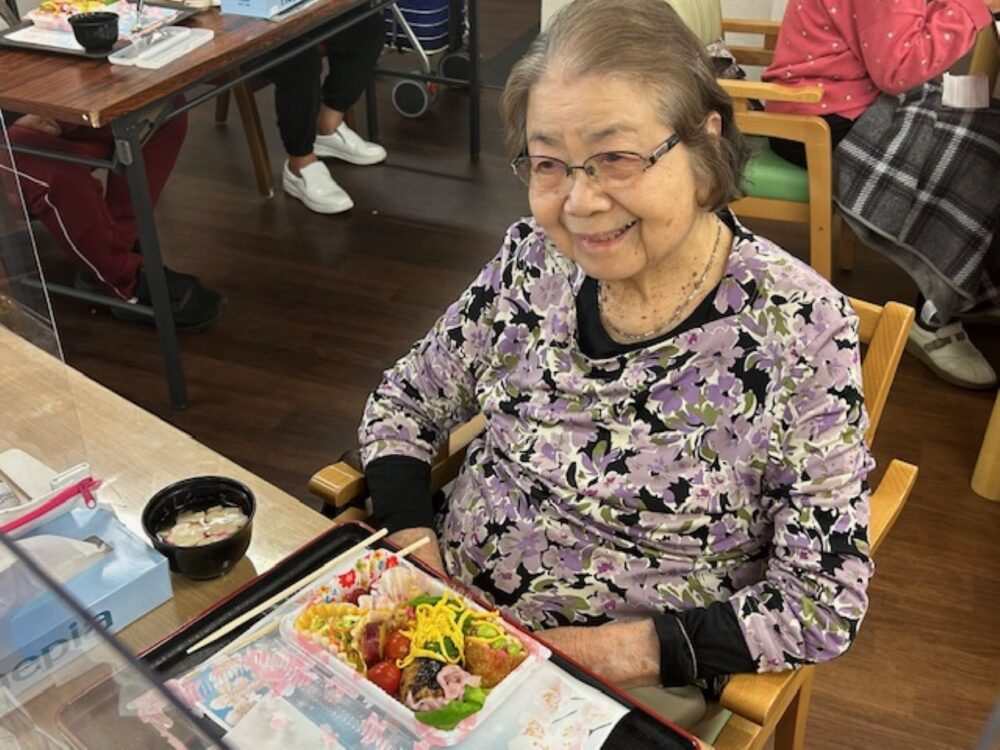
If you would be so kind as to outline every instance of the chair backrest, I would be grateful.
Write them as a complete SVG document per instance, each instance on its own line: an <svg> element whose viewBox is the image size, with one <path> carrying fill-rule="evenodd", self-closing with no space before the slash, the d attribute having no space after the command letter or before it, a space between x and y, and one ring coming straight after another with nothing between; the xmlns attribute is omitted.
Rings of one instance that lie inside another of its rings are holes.
<svg viewBox="0 0 1000 750"><path fill-rule="evenodd" d="M1000 42L995 24L984 28L979 32L976 43L973 49L969 66L969 74L986 74L989 79L989 91L994 92L997 83L998 73L1000 73Z"/></svg>
<svg viewBox="0 0 1000 750"><path fill-rule="evenodd" d="M913 308L896 302L889 302L883 307L857 299L850 299L851 304L859 318L859 338L868 347L862 362L862 376L865 406L869 416L869 426L865 436L866 442L871 446L899 363L906 343L909 330L915 315Z"/></svg>

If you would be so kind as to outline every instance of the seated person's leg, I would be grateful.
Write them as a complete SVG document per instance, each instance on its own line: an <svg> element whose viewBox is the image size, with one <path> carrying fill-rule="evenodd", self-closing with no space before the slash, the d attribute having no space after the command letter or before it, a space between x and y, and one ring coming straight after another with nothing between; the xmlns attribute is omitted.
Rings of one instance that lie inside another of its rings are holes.
<svg viewBox="0 0 1000 750"><path fill-rule="evenodd" d="M275 106L280 134L288 157L283 170L283 187L287 194L302 201L308 208L319 213L339 213L353 208L353 202L349 196L333 179L325 165L319 162L314 147L320 102L319 84L322 64L316 48L310 48L273 69L269 74L275 85Z"/></svg>
<svg viewBox="0 0 1000 750"><path fill-rule="evenodd" d="M159 197L174 168L186 135L188 121L186 112L167 121L150 136L143 146L144 164L151 198L154 208L158 202ZM134 226L134 214L125 174L111 174L107 178L107 201L110 212L116 219L129 222Z"/></svg>
<svg viewBox="0 0 1000 750"><path fill-rule="evenodd" d="M773 152L785 160L804 168L806 167L806 158L804 145L800 142L790 141L778 138L769 138L769 143ZM832 149L836 149L837 145L846 137L855 121L836 115L824 116L830 128Z"/></svg>
<svg viewBox="0 0 1000 750"><path fill-rule="evenodd" d="M94 178L89 167L21 154L16 157L20 183L30 214L44 223L58 244L82 268L76 286L90 291L109 294L122 300L150 304L141 255L137 251L137 232L123 175L109 175L107 200L101 182ZM193 277L167 271L176 324L181 331L203 330L220 316L223 302L220 296L203 288ZM9 128L10 142L46 149L70 151L95 158L109 158L113 144L109 132L63 125L63 132L58 136L19 126ZM168 175L184 134L184 121L162 134L154 134L145 151L155 201ZM172 152L168 165L154 164L166 142ZM115 311L116 316L131 320L152 322L145 316Z"/></svg>
<svg viewBox="0 0 1000 750"><path fill-rule="evenodd" d="M318 156L338 158L353 164L368 165L383 161L387 155L381 145L364 141L344 121L344 113L360 99L370 80L384 44L384 30L382 16L377 14L327 40L325 45L330 71L323 84L322 99L315 149Z"/></svg>

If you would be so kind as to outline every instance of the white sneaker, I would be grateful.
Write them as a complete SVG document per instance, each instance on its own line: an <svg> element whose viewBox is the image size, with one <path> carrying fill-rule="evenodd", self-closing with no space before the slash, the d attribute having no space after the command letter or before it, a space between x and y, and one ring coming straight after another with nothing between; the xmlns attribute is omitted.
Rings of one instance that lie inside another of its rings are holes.
<svg viewBox="0 0 1000 750"><path fill-rule="evenodd" d="M355 205L349 195L335 182L326 165L318 161L310 164L300 170L300 176L296 176L290 169L287 160L283 170L283 186L285 193L300 200L309 208L317 213L330 214L340 213L350 209Z"/></svg>
<svg viewBox="0 0 1000 750"><path fill-rule="evenodd" d="M997 386L997 376L993 369L977 348L969 340L960 322L953 322L931 332L915 324L911 328L905 349L923 362L943 380L957 386L972 389L988 389Z"/></svg>
<svg viewBox="0 0 1000 750"><path fill-rule="evenodd" d="M314 145L314 152L321 157L330 157L337 158L356 165L371 165L385 160L388 155L382 146L364 140L345 123L341 124L334 133L327 135L317 135Z"/></svg>

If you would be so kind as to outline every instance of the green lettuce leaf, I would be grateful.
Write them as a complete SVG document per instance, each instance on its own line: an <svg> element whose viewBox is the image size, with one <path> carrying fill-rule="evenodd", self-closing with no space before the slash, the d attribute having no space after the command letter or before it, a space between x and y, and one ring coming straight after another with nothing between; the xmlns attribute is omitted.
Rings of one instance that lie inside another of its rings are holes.
<svg viewBox="0 0 1000 750"><path fill-rule="evenodd" d="M415 712L416 718L422 723L443 730L451 730L463 720L482 709L487 695L488 691L482 688L467 685L460 700L456 699L436 710Z"/></svg>

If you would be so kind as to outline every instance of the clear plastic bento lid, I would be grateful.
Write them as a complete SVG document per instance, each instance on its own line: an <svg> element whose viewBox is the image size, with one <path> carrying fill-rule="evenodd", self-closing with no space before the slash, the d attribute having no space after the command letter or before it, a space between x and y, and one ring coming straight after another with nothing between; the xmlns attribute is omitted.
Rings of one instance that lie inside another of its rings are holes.
<svg viewBox="0 0 1000 750"><path fill-rule="evenodd" d="M227 747L214 730L201 725L170 692L162 688L151 672L105 632L101 611L92 616L80 607L16 544L0 533L0 748L204 748ZM45 621L59 624L48 631L38 627L40 609L44 609Z"/></svg>

